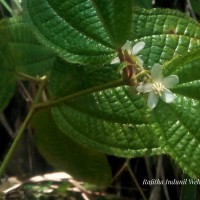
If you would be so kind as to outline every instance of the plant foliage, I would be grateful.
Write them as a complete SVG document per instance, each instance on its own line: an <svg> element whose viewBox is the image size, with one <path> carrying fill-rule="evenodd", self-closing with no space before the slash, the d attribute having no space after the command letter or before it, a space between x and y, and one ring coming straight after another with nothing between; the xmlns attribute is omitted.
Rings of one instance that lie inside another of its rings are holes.
<svg viewBox="0 0 200 200"><path fill-rule="evenodd" d="M39 115L33 125L36 129L36 144L38 148L50 163L70 171L71 169L78 170L76 175L88 180L95 175L97 170L101 169L98 175L104 177L106 181L110 175L108 167L101 168L106 162L103 154L109 154L124 157L132 157L156 155L162 153L170 155L183 170L193 178L198 178L200 174L200 145L200 120L199 116L200 104L200 69L199 65L200 57L200 24L184 14L174 10L156 9L151 9L149 3L145 4L148 10L134 6L139 4L129 0L124 1L118 0L107 1L103 0L23 0L25 23L18 19L5 20L0 25L0 33L6 40L1 41L1 52L0 56L2 60L0 86L0 106L1 110L5 108L14 92L18 72L33 76L47 75L48 79L48 95L50 101L55 99L59 102L51 107L51 114L44 113ZM145 95L130 91L130 86L126 85L96 90L105 84L116 81L123 76L119 72L119 64L110 64L113 59L120 54L122 46L129 40L133 44L143 41L145 46L138 56L144 61L144 68L149 71L156 62L162 65L164 75L168 76L172 74L179 77L179 84L171 89L175 96L175 100L171 105L160 101L155 109L151 110L147 107ZM91 169L87 166L80 171L77 167L77 151L84 153L81 157L86 159L91 165ZM59 101L61 97L76 94L76 98ZM94 182L102 183L97 176ZM94 150L101 153L90 153ZM101 156L94 159L95 155ZM8 95L4 92L8 90ZM48 102L44 107L48 107ZM87 175L83 176L86 171Z"/></svg>

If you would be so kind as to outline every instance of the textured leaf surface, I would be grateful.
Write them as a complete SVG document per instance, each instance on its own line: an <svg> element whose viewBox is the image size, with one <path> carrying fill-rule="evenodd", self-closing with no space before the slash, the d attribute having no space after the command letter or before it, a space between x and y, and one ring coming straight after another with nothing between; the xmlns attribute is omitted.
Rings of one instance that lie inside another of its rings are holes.
<svg viewBox="0 0 200 200"><path fill-rule="evenodd" d="M80 179L84 181L93 183L99 185L107 185L111 180L111 171L105 155L97 152L91 149L84 147L70 139L70 138L60 131L58 129L49 111L45 110L36 114L36 115L32 121L32 125L34 129L35 133L34 134L34 138L36 145L40 152L50 164L57 168L61 170L65 170L69 173L75 178Z"/></svg>
<svg viewBox="0 0 200 200"><path fill-rule="evenodd" d="M199 24L181 13L167 10L147 10L138 9L133 18L132 32L129 39L134 42L143 41L147 44L140 55L145 62L145 66L151 66L155 63L164 64L164 76L175 74L179 76L180 82L172 91L176 94L175 102L171 104L165 104L160 100L158 105L154 111L148 110L146 103L146 96L136 95L129 93L126 87L120 87L99 92L90 95L56 107L52 110L54 118L60 129L68 135L76 140L99 150L116 155L133 157L136 156L156 154L162 152L171 155L184 170L193 177L200 177L199 162L197 161L199 154L199 136L200 132L199 127L199 79L200 69L198 64L200 55L198 51L200 34ZM114 81L118 75L116 70L112 71L114 66L108 66L87 74L84 78L80 80L83 88L93 86L95 81L100 84L110 80L103 77L109 73ZM186 56L185 52L192 52ZM55 84L54 89L60 86ZM86 85L84 79L88 80ZM68 81L66 78L66 85Z"/></svg>
<svg viewBox="0 0 200 200"><path fill-rule="evenodd" d="M172 89L176 95L176 99L174 103L168 105L160 101L158 106L153 113L156 121L159 123L160 128L156 130L160 139L161 146L164 152L172 156L181 167L191 176L197 178L200 176L199 163L200 148L199 144L200 130L199 111L200 89L200 69L199 64L200 54L199 50L200 44L200 25L198 23L179 12L167 10L159 10L161 9L147 11L138 9L133 21L134 25L131 37L134 41L143 40L146 44L145 48L141 53L141 57L144 59L146 66L151 66L155 63L164 63L164 72L166 76L172 74L178 75L180 80L179 85ZM191 52L187 56L186 52ZM145 31L142 27L146 27ZM198 51L192 51L196 49Z"/></svg>
<svg viewBox="0 0 200 200"><path fill-rule="evenodd" d="M38 37L43 42L51 48L67 61L74 63L98 65L106 62L112 59L115 55L115 50L125 43L130 32L132 13L132 0L120 1L122 0L113 0L109 1L105 0L67 0L69 1L61 0L53 1L55 0L25 0L24 5L29 19L35 27Z"/></svg>
<svg viewBox="0 0 200 200"><path fill-rule="evenodd" d="M147 124L149 111L143 109L144 101L141 101L141 96L139 95L133 96L126 87L119 87L117 88L107 90L86 96L55 108L52 111L55 119L62 131L63 131L79 142L83 143L92 147L110 154L132 156L144 155L144 152L150 155L159 151L157 143L156 135L150 134L153 132L152 128ZM111 70L110 66L106 66L103 68L87 73L87 71L80 73L80 68L76 67L72 68L70 64L56 66L54 69L50 81L50 92L53 96L57 96L69 94L74 91L78 91L82 88L89 88L98 84L102 84L109 81L111 77L115 80L119 77L115 69ZM71 83L75 83L78 79L78 84L69 87L65 87ZM63 77L62 82L57 80Z"/></svg>
<svg viewBox="0 0 200 200"><path fill-rule="evenodd" d="M161 131L160 140L164 141L161 142L164 152L171 155L186 172L190 174L191 177L199 178L200 174L199 166L200 146L200 120L199 116L200 104L200 68L199 64L200 60L200 51L198 50L190 53L186 55L180 57L168 63L164 66L166 74L172 73L178 75L180 80L179 85L174 88L173 91L176 95L176 100L173 104L167 105L161 102L157 108L154 113L156 120L160 126Z"/></svg>
<svg viewBox="0 0 200 200"><path fill-rule="evenodd" d="M175 11L171 10L157 9L150 10L136 9L133 18L133 23L132 30L130 36L130 40L136 41L140 40L145 42L146 45L144 50L141 52L141 56L144 61L146 66L151 66L155 63L163 64L164 62L169 60L176 56L180 55L193 50L199 48L200 44L200 24L188 17L182 13Z"/></svg>
<svg viewBox="0 0 200 200"><path fill-rule="evenodd" d="M5 45L4 51L5 57L4 59L10 60L10 66L5 66L11 68L15 71L27 74L34 76L38 75L40 76L46 73L50 69L53 64L55 59L55 55L49 50L38 43L32 31L28 25L22 22L21 18L10 18L10 19L2 21L0 25L0 43Z"/></svg>
<svg viewBox="0 0 200 200"><path fill-rule="evenodd" d="M51 96L56 97L61 97L67 94L69 94L80 90L85 87L86 87L86 84L83 84L83 80L87 80L86 77L86 72L82 66L75 64L68 63L58 58L57 61L53 67L52 66L51 74L49 82L49 91Z"/></svg>
<svg viewBox="0 0 200 200"><path fill-rule="evenodd" d="M135 96L125 87L118 87L118 88L100 92L93 95L89 95L80 99L74 101L75 106L79 108L78 109L87 111L102 118L106 118L112 121L117 122L132 122L143 123L144 121L143 115L147 115L148 111L143 111L143 103L140 102L141 96L137 95ZM109 65L93 71L89 72L81 67L67 63L61 61L56 64L52 71L52 75L50 81L50 94L55 97L62 96L85 89L100 85L110 81L112 79L113 81L118 79L120 76L117 72L117 66L113 66ZM134 103L131 101L135 101Z"/></svg>

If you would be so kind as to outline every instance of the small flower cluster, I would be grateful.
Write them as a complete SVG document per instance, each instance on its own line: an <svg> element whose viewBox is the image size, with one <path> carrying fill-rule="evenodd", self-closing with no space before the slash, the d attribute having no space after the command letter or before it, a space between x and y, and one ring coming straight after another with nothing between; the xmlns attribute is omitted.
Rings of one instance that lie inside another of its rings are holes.
<svg viewBox="0 0 200 200"><path fill-rule="evenodd" d="M166 76L168 77L163 77L162 72L162 66L158 64L154 64L151 70L150 79L145 83L141 82L136 89L139 93L149 93L148 97L147 104L150 109L154 109L158 103L160 97L164 102L168 103L172 103L173 102L175 97L171 91L169 89L178 84L179 80L178 76L174 75ZM143 61L137 56L140 51L145 47L145 43L144 42L140 42L136 43L132 48L131 46L131 42L129 41L128 40L122 48L122 51L127 51L129 55L137 57L138 60L142 67L143 65ZM120 63L120 60L118 56L111 61L111 64L115 64Z"/></svg>

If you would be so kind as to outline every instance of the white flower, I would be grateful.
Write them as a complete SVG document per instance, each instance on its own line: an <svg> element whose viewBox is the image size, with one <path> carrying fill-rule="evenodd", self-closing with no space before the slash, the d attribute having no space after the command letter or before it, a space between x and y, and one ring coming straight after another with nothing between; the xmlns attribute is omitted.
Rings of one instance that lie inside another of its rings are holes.
<svg viewBox="0 0 200 200"><path fill-rule="evenodd" d="M145 43L141 41L141 42L136 43L132 48L132 46L130 41L128 41L122 46L122 50L124 51L126 50L129 54L130 55L136 55L145 47ZM110 63L111 64L116 64L120 63L120 61L119 57L117 57L113 59ZM143 66L143 61L138 57L139 61Z"/></svg>
<svg viewBox="0 0 200 200"><path fill-rule="evenodd" d="M152 83L141 84L137 87L137 91L141 93L149 93L147 103L148 107L151 109L155 108L158 102L159 98L159 97L164 101L167 103L172 103L175 97L173 94L168 88L170 88L177 84L178 84L179 80L178 76L174 75L166 76L168 77L163 78L162 74L162 70L160 65L155 63L151 70L151 73Z"/></svg>

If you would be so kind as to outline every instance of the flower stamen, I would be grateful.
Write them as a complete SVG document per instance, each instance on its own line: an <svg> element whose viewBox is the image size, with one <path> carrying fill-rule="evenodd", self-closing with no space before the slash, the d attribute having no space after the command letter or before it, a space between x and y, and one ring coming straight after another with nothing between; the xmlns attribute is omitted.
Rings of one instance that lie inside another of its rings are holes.
<svg viewBox="0 0 200 200"><path fill-rule="evenodd" d="M168 103L172 103L175 97L171 91L169 89L179 83L179 79L177 75L172 75L163 78L162 73L162 67L158 64L154 64L151 70L151 82L147 82L146 84L140 83L137 88L136 88L138 92L143 93L149 93L147 103L148 107L151 109L155 108L158 102L159 98L161 98L164 102Z"/></svg>
<svg viewBox="0 0 200 200"><path fill-rule="evenodd" d="M152 92L153 90L155 94L159 94L160 97L165 87L161 82L155 82L157 83L153 83L152 88Z"/></svg>

